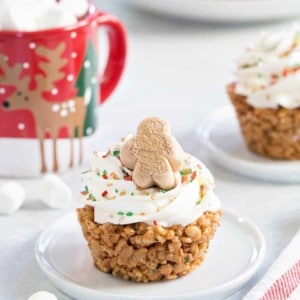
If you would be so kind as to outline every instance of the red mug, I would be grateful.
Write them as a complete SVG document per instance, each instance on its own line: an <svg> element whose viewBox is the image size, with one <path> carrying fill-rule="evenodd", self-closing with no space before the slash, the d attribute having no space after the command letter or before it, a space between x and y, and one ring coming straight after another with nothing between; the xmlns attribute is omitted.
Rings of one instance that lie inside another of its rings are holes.
<svg viewBox="0 0 300 300"><path fill-rule="evenodd" d="M116 87L123 71L126 57L126 34L123 26L119 20L111 15L95 10L73 25L61 28L31 32L7 31L0 31L0 176L33 176L48 171L61 171L82 162L84 144L96 133L97 123L97 116L96 111L97 103L104 103ZM97 34L98 28L104 26L107 30L109 49L108 60L102 76L97 71Z"/></svg>

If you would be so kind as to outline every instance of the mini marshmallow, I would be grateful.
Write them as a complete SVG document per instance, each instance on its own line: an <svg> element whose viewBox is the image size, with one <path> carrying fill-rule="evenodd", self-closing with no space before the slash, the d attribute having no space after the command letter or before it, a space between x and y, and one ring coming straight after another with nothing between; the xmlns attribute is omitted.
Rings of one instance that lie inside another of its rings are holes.
<svg viewBox="0 0 300 300"><path fill-rule="evenodd" d="M61 209L67 206L71 201L72 193L70 187L64 183L62 179L58 176L53 174L48 174L50 175L45 175L40 181L38 184L40 185L40 193L41 201L49 207L55 209Z"/></svg>
<svg viewBox="0 0 300 300"><path fill-rule="evenodd" d="M27 11L28 11L28 7L27 7L26 3L20 3L7 5L7 2L5 2L0 5L1 17L0 23L1 23L1 28L10 30L31 31L35 29L35 27L34 18L30 18ZM34 10L30 12L30 16L35 14L35 9L32 9Z"/></svg>
<svg viewBox="0 0 300 300"><path fill-rule="evenodd" d="M0 186L0 214L11 214L18 210L23 203L25 199L25 192L22 186L17 183L13 181L10 181Z"/></svg>
<svg viewBox="0 0 300 300"><path fill-rule="evenodd" d="M36 20L36 27L39 29L47 29L51 28L68 26L74 24L76 24L77 20L75 16L71 13L61 7L57 5L56 5L43 10L37 17Z"/></svg>
<svg viewBox="0 0 300 300"><path fill-rule="evenodd" d="M54 294L44 291L39 291L31 295L28 299L29 300L57 300L57 298Z"/></svg>
<svg viewBox="0 0 300 300"><path fill-rule="evenodd" d="M75 0L77 1L71 0L61 0L59 3L64 9L68 11L74 15L79 18L80 17L84 16L88 11L89 5L89 1L85 0Z"/></svg>

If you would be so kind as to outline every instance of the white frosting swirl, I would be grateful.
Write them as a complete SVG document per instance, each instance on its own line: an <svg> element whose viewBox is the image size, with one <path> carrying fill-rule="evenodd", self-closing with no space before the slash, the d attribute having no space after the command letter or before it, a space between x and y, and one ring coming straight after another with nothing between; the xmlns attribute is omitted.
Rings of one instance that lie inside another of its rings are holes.
<svg viewBox="0 0 300 300"><path fill-rule="evenodd" d="M290 30L271 35L263 35L257 44L248 47L243 55L238 60L236 93L247 97L247 102L254 107L263 108L276 108L280 106L291 109L300 107L300 29L298 25L294 25Z"/></svg>
<svg viewBox="0 0 300 300"><path fill-rule="evenodd" d="M182 170L176 174L177 187L169 191L165 191L158 188L153 188L141 190L131 180L131 172L123 167L118 157L119 152L118 147L113 148L106 154L94 152L90 161L90 169L82 173L82 177L85 184L85 191L82 192L84 203L94 207L94 220L98 223L129 224L139 222L144 222L150 225L170 226L174 224L180 224L184 226L194 221L207 211L217 211L220 207L220 200L213 194L214 181L212 176L208 169L197 159L187 154L184 162L184 166Z"/></svg>

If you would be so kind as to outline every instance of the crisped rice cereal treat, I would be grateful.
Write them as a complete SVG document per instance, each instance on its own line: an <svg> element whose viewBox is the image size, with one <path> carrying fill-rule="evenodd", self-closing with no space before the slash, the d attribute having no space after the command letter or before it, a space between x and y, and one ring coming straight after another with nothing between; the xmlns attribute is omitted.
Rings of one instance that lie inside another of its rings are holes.
<svg viewBox="0 0 300 300"><path fill-rule="evenodd" d="M227 92L236 111L237 115L245 141L249 149L256 153L272 158L290 160L300 159L300 29L298 25L294 25L290 30L281 32L273 35L264 35L257 44L248 47L243 55L237 60L237 80L227 86Z"/></svg>
<svg viewBox="0 0 300 300"><path fill-rule="evenodd" d="M143 120L139 125L136 136L128 136L119 143L111 146L107 153L93 152L90 162L90 168L82 173L85 186L82 196L85 207L77 209L78 218L82 228L83 234L87 241L96 267L102 271L124 279L139 282L145 282L172 279L188 274L203 262L210 242L214 235L221 219L220 202L213 192L214 180L208 169L196 158L183 152L182 148L171 134L168 123L160 118L153 117Z"/></svg>

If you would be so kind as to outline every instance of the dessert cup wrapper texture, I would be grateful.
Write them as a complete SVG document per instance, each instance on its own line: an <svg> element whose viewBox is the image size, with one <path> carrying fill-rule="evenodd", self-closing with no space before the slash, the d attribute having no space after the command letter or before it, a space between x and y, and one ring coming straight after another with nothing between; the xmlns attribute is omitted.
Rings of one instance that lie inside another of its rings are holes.
<svg viewBox="0 0 300 300"><path fill-rule="evenodd" d="M180 276L185 275L192 271L203 262L211 239L212 239L218 226L222 214L220 210L213 212L207 211L199 218L194 222L186 226L178 225L173 225L169 227L151 226L143 222L124 225L113 224L109 223L99 224L94 222L94 208L88 205L84 207L77 209L78 218L85 238L88 242L96 267L102 271L127 280L132 280L138 282L143 282L156 281L164 279L174 279Z"/></svg>
<svg viewBox="0 0 300 300"><path fill-rule="evenodd" d="M233 83L227 86L227 92L235 109L244 139L249 149L258 154L275 159L293 160L300 159L300 108L293 109L289 109L281 107L275 109L273 108L256 108L248 104L246 96L235 93L235 84Z"/></svg>

